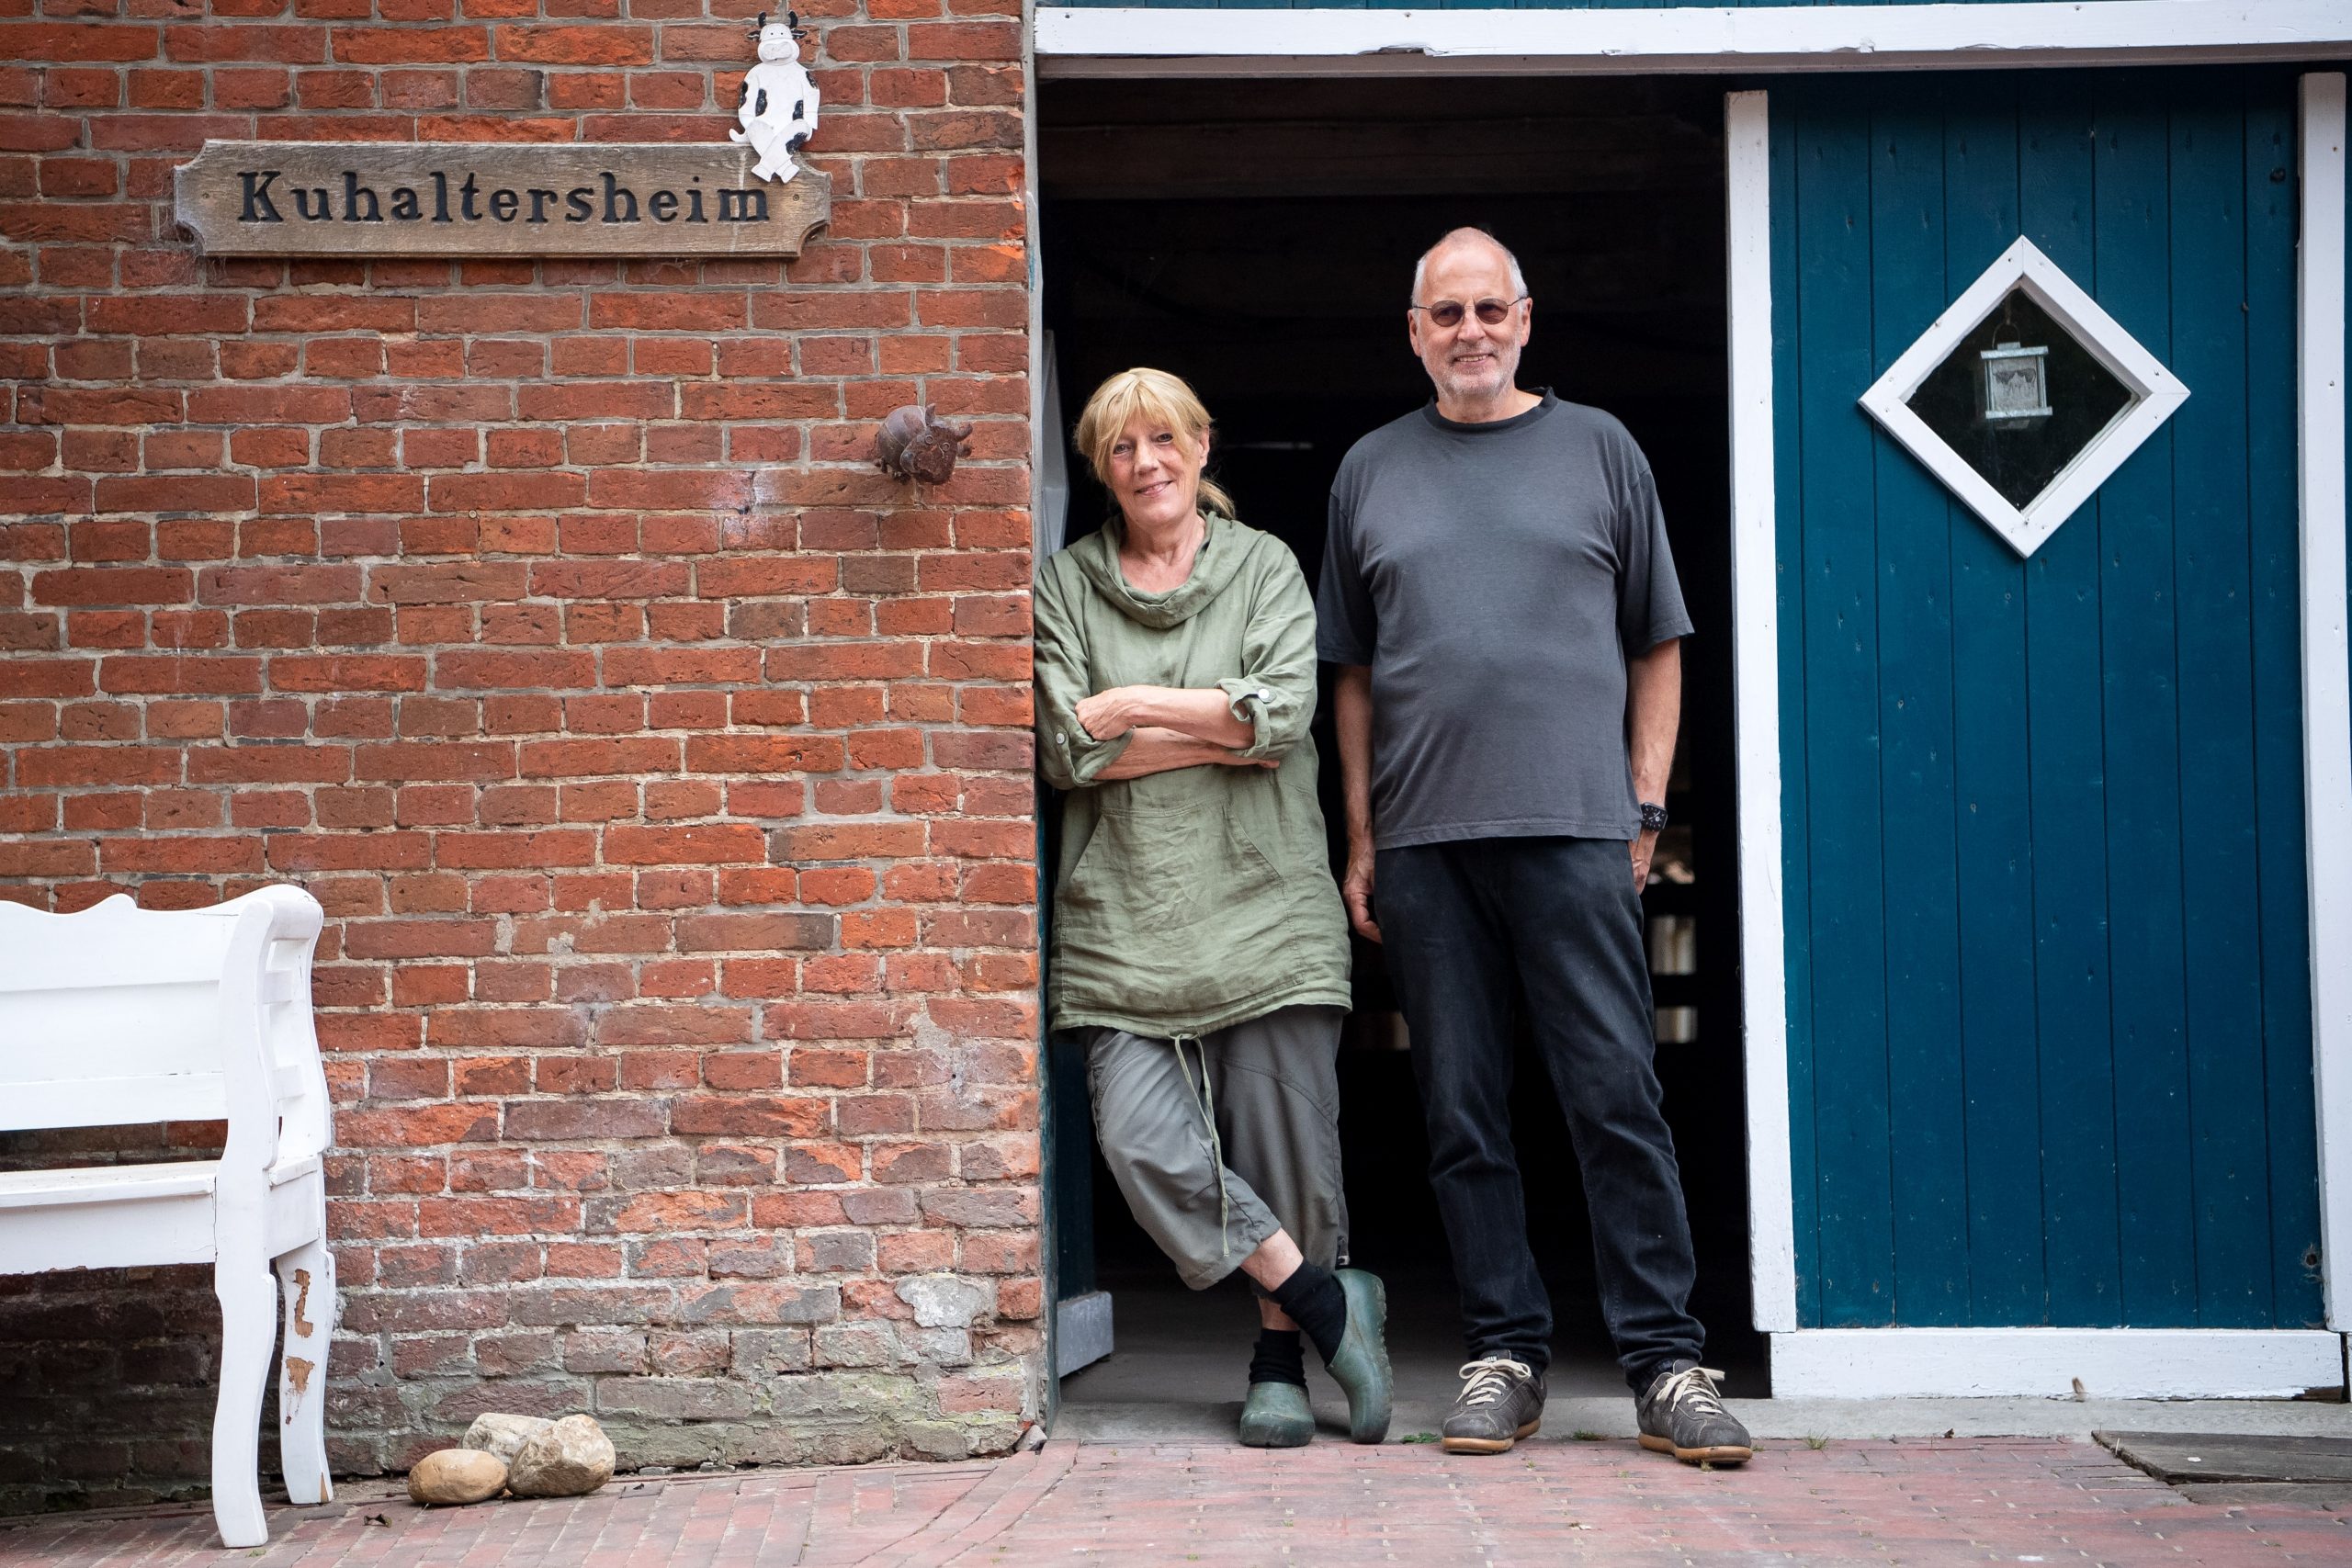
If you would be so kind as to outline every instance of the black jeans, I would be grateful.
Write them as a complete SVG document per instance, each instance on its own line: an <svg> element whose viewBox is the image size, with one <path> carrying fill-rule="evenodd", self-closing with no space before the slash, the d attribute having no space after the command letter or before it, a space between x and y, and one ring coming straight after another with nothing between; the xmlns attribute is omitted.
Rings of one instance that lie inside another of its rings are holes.
<svg viewBox="0 0 2352 1568"><path fill-rule="evenodd" d="M1695 1269L1678 1168L1655 1071L1652 1001L1626 843L1567 837L1473 840L1379 851L1374 892L1386 966L1404 1008L1430 1145L1430 1174L1461 1287L1466 1342L1473 1358L1505 1354L1543 1371L1550 1360L1552 1310L1527 1239L1523 1195L1510 1130L1514 978L1524 995L1534 1041L1566 1114L1589 1205L1603 1314L1629 1382L1638 1393L1669 1360L1700 1359L1704 1331L1686 1308Z"/></svg>

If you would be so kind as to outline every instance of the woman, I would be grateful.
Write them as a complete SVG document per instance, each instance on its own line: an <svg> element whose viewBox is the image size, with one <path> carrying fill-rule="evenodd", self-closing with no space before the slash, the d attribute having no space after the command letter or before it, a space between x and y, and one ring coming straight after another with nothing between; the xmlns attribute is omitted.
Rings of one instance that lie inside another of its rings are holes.
<svg viewBox="0 0 2352 1568"><path fill-rule="evenodd" d="M1047 562L1035 587L1037 732L1044 773L1068 795L1051 944L1050 1022L1083 1040L1099 1145L1137 1220L1196 1290L1241 1269L1258 1288L1261 1326L1239 1434L1252 1447L1301 1446L1312 1436L1300 1336L1303 1330L1348 1395L1354 1440L1379 1441L1391 1406L1383 1287L1369 1274L1336 1267L1345 1251L1335 1057L1349 992L1346 920L1330 873L1308 725L1317 697L1313 602L1295 559L1279 540L1234 521L1230 499L1204 478L1210 420L1188 385L1157 369L1131 369L1105 381L1084 408L1075 442L1117 504L1118 516Z"/></svg>

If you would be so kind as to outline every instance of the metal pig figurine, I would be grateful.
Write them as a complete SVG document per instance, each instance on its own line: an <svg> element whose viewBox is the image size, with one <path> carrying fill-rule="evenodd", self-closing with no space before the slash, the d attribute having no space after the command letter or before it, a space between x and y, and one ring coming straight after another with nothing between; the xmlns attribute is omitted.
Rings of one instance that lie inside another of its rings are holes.
<svg viewBox="0 0 2352 1568"><path fill-rule="evenodd" d="M745 74L739 108L739 129L729 132L731 142L751 144L760 155L752 173L760 179L788 182L798 171L792 153L808 141L818 123L820 93L799 59L797 14L788 11L786 22L770 23L763 10L752 35L757 39L759 62Z"/></svg>
<svg viewBox="0 0 2352 1568"><path fill-rule="evenodd" d="M948 481L973 430L971 423L955 424L942 418L933 405L906 405L893 411L884 420L874 439L872 455L878 469L899 479L937 484Z"/></svg>

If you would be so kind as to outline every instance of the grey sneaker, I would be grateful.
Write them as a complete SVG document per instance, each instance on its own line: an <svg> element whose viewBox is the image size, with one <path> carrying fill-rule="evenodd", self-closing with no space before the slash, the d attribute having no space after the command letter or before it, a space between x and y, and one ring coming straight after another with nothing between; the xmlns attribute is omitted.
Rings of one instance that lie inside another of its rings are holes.
<svg viewBox="0 0 2352 1568"><path fill-rule="evenodd" d="M1722 1373L1689 1361L1677 1361L1657 1375L1647 1391L1636 1399L1640 1446L1668 1454L1689 1463L1739 1464L1752 1458L1752 1440L1746 1427L1723 1406L1719 1384Z"/></svg>
<svg viewBox="0 0 2352 1568"><path fill-rule="evenodd" d="M1540 1427L1545 1393L1544 1378L1520 1360L1503 1357L1489 1357L1465 1363L1458 1371L1465 1382L1442 1427L1442 1448L1448 1452L1493 1454L1509 1451L1519 1438L1533 1435Z"/></svg>

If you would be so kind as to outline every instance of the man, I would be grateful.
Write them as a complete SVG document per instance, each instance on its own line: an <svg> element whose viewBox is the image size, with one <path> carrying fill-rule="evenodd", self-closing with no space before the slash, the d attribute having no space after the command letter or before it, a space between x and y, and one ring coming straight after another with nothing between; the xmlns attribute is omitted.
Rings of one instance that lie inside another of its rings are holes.
<svg viewBox="0 0 2352 1568"><path fill-rule="evenodd" d="M1679 638L1690 631L1647 462L1622 425L1605 413L1518 388L1515 373L1532 329L1532 303L1516 259L1482 231L1455 230L1423 256L1415 276L1407 332L1435 388L1434 403L1368 434L1349 452L1335 480L1318 604L1320 657L1340 666L1336 700L1350 852L1342 892L1354 928L1382 947L1407 1019L1431 1147L1431 1177L1460 1282L1471 1363L1442 1438L1448 1451L1500 1453L1540 1427L1553 1316L1529 1244L1510 1119L1514 985L1570 1128L1589 1206L1604 1314L1636 1401L1642 1445L1691 1462L1744 1462L1751 1443L1699 1360L1704 1332L1686 1309L1695 1269L1671 1139L1661 1112L1638 897L1657 840L1679 714Z"/></svg>

